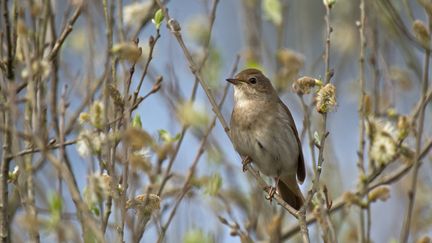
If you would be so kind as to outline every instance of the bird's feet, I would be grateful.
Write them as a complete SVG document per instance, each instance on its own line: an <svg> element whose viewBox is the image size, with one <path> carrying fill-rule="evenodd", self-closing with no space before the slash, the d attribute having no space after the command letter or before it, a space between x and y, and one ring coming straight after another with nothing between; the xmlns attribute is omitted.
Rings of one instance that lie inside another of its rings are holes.
<svg viewBox="0 0 432 243"><path fill-rule="evenodd" d="M266 192L267 190L268 194L269 195L265 196L266 199L270 201L270 203L271 203L274 196L276 192L276 187L269 186L268 185L265 189Z"/></svg>
<svg viewBox="0 0 432 243"><path fill-rule="evenodd" d="M248 156L246 156L242 161L242 171L245 172L247 171L247 165L252 162L252 159Z"/></svg>

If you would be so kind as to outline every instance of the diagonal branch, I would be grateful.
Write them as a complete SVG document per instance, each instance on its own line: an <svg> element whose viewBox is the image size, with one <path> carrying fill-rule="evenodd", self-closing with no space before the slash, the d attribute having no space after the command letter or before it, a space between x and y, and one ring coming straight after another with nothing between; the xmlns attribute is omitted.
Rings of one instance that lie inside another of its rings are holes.
<svg viewBox="0 0 432 243"><path fill-rule="evenodd" d="M79 5L75 10L74 14L72 16L69 20L62 32L60 36L56 41L53 48L52 49L48 56L49 61L50 60L53 60L57 55L64 42L73 29L73 26L80 15L81 14L82 6L83 5Z"/></svg>
<svg viewBox="0 0 432 243"><path fill-rule="evenodd" d="M217 104L209 86L204 80L199 72L190 52L186 46L181 33L181 28L179 23L174 19L170 18L167 8L159 1L161 0L156 0L159 6L162 10L167 19L168 27L176 39L182 49L185 56L188 62L190 70L198 81L201 86L204 90L207 97L211 104L212 108L230 140L231 138L228 125L221 112ZM269 188L267 184L259 174L257 170L250 165L248 165L248 172L256 179L258 183L261 188ZM274 199L292 215L297 218L298 214L297 210L288 205L278 194L275 194Z"/></svg>

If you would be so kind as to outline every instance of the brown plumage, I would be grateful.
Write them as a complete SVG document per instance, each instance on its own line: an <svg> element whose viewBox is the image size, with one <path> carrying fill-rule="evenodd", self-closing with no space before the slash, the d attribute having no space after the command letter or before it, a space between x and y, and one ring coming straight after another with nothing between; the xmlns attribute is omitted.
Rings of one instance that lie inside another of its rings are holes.
<svg viewBox="0 0 432 243"><path fill-rule="evenodd" d="M297 179L301 184L305 179L305 170L304 159L300 142L294 120L289 110L278 96L269 79L262 74L262 72L256 69L247 69L237 74L235 78L226 80L234 84L234 95L235 103L231 118L231 136L236 150L244 157L249 157L264 175L275 177L276 181L278 192L285 201L295 209L299 209L303 204L304 199L297 183Z"/></svg>

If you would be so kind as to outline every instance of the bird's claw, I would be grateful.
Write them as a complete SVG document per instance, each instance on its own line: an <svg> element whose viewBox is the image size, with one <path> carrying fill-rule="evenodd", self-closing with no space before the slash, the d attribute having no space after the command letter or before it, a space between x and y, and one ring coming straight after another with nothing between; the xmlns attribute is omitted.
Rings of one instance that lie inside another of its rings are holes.
<svg viewBox="0 0 432 243"><path fill-rule="evenodd" d="M265 196L266 199L270 201L271 204L272 200L273 199L276 192L276 187L269 186L264 190L268 191L268 195Z"/></svg>
<svg viewBox="0 0 432 243"><path fill-rule="evenodd" d="M252 159L248 156L246 156L242 161L242 171L245 172L247 171L247 166L250 162L251 164Z"/></svg>

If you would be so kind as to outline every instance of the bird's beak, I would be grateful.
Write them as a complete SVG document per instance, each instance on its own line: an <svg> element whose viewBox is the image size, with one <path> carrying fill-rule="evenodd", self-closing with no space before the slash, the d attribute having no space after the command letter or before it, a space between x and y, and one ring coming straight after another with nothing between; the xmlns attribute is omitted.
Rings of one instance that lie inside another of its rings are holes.
<svg viewBox="0 0 432 243"><path fill-rule="evenodd" d="M240 80L238 79L233 78L229 78L225 80L231 83L231 84L236 85L240 83Z"/></svg>

